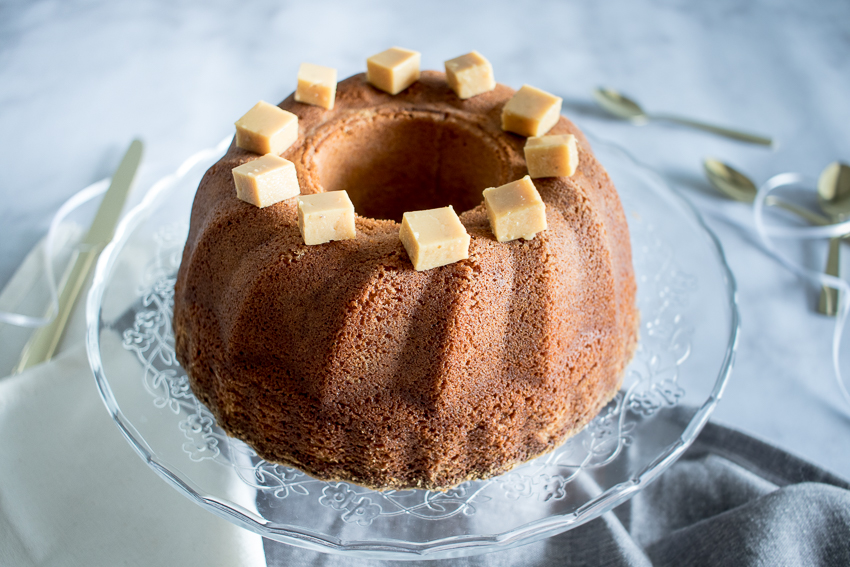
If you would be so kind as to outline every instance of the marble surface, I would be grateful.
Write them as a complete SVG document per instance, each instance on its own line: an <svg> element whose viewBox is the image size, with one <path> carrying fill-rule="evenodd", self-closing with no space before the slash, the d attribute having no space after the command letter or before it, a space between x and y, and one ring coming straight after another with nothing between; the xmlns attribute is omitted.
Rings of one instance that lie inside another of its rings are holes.
<svg viewBox="0 0 850 567"><path fill-rule="evenodd" d="M278 102L295 88L297 67L304 60L338 68L341 78L364 70L366 57L395 44L422 51L422 68L441 69L444 60L476 48L492 61L498 81L517 88L526 82L564 97L564 113L589 132L622 145L705 211L718 211L747 221L748 206L722 201L702 177L700 159L710 155L731 162L760 182L781 171L795 171L815 176L832 160L850 161L850 33L850 4L844 1L721 1L707 3L620 0L602 3L494 2L480 5L438 2L420 5L385 2L253 2L244 6L219 2L4 1L0 6L0 194L0 287L7 282L30 249L44 235L53 214L67 198L89 184L111 174L132 137L144 139L146 149L132 201L137 203L145 189L197 150L213 145L233 131L232 123L259 99ZM833 321L814 312L818 290L768 257L753 234L712 214L707 221L720 238L738 283L743 329L733 376L713 419L774 444L846 478L850 477L850 409L838 393L829 359ZM648 109L671 112L773 135L780 143L773 151L669 125L634 126L607 117L593 103L590 91L601 84L616 87L640 100ZM822 268L826 253L825 242L782 242L783 250L812 269ZM841 345L844 375L850 377L850 332Z"/></svg>

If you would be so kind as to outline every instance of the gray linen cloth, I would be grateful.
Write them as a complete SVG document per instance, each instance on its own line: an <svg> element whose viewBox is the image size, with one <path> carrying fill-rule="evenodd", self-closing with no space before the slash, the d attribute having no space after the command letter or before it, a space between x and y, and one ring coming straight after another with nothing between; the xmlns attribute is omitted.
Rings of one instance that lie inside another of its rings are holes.
<svg viewBox="0 0 850 567"><path fill-rule="evenodd" d="M468 558L437 561L378 561L318 553L267 540L263 540L268 566L426 566L614 566L774 566L850 566L850 483L774 447L726 427L709 423L682 458L638 495L602 517L557 536L513 549Z"/></svg>

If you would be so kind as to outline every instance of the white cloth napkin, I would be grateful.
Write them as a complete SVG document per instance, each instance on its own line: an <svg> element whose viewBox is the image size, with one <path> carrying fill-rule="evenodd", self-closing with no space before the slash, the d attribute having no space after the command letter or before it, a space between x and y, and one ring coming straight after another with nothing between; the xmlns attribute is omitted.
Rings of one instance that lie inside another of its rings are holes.
<svg viewBox="0 0 850 567"><path fill-rule="evenodd" d="M0 566L201 565L265 565L261 538L202 509L165 483L136 455L108 415L97 391L84 348L84 311L85 297L80 298L56 358L14 376L6 376L14 365L31 330L0 324L0 377L0 414ZM40 249L36 246L0 295L0 306L27 302L26 288L41 275Z"/></svg>

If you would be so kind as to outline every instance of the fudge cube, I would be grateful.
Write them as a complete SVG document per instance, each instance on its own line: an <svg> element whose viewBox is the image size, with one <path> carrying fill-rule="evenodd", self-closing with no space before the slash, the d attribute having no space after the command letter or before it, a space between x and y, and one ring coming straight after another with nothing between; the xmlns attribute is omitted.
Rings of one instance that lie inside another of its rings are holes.
<svg viewBox="0 0 850 567"><path fill-rule="evenodd" d="M476 51L469 53L445 62L446 75L448 84L460 99L466 99L493 90L496 85L492 66L489 61Z"/></svg>
<svg viewBox="0 0 850 567"><path fill-rule="evenodd" d="M238 198L261 208L271 205L300 194L300 189L294 164L290 161L273 154L268 154L232 169Z"/></svg>
<svg viewBox="0 0 850 567"><path fill-rule="evenodd" d="M553 135L528 138L524 150L529 174L531 178L566 176L569 177L573 175L578 165L578 155L576 139L574 135L568 134L566 135Z"/></svg>
<svg viewBox="0 0 850 567"><path fill-rule="evenodd" d="M468 251L471 238L452 207L448 207L404 213L399 236L416 270L421 271L449 264L469 257Z"/></svg>
<svg viewBox="0 0 850 567"><path fill-rule="evenodd" d="M236 146L261 155L270 153L280 155L298 138L298 121L297 116L265 101L260 101L236 122Z"/></svg>
<svg viewBox="0 0 850 567"><path fill-rule="evenodd" d="M488 188L483 191L485 206L493 233L499 242L505 242L522 238L528 240L533 239L537 233L547 228L544 204L530 177L527 175L521 179L495 188Z"/></svg>
<svg viewBox="0 0 850 567"><path fill-rule="evenodd" d="M297 87L295 93L295 101L318 106L327 109L332 109L334 105L337 83L337 69L302 62L299 69Z"/></svg>
<svg viewBox="0 0 850 567"><path fill-rule="evenodd" d="M558 121L563 99L528 85L523 85L505 105L501 114L502 129L511 132L524 136L541 136L550 130Z"/></svg>
<svg viewBox="0 0 850 567"><path fill-rule="evenodd" d="M367 79L373 86L390 94L395 95L402 91L418 80L420 76L420 69L421 53L397 47L393 47L367 59Z"/></svg>
<svg viewBox="0 0 850 567"><path fill-rule="evenodd" d="M356 239L354 206L345 190L299 196L298 201L298 227L306 245L314 245L326 243L332 241Z"/></svg>

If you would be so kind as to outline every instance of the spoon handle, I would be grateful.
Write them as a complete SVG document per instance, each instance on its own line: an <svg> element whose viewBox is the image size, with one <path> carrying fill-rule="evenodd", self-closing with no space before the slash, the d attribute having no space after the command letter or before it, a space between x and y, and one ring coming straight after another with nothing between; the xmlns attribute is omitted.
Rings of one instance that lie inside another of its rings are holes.
<svg viewBox="0 0 850 567"><path fill-rule="evenodd" d="M771 195L766 198L765 203L768 206L774 206L783 209L796 215L816 226L827 226L832 223L824 216L808 209L787 201L775 196ZM850 240L850 232L834 237L837 239L846 240Z"/></svg>
<svg viewBox="0 0 850 567"><path fill-rule="evenodd" d="M769 146L773 146L773 140L767 137L709 124L694 120L677 116L664 114L653 114L651 118L675 123L699 129L737 140L760 145Z"/></svg>
<svg viewBox="0 0 850 567"><path fill-rule="evenodd" d="M838 289L825 286L822 287L818 305L818 312L828 316L836 316L838 311L838 302L839 296ZM829 248L825 274L833 276L840 277L840 238L832 238L829 242Z"/></svg>
<svg viewBox="0 0 850 567"><path fill-rule="evenodd" d="M784 200L776 196L770 195L765 199L765 204L769 206L776 206L792 213L817 226L825 226L831 224L828 218L806 208Z"/></svg>

